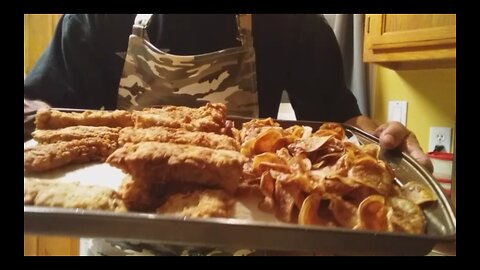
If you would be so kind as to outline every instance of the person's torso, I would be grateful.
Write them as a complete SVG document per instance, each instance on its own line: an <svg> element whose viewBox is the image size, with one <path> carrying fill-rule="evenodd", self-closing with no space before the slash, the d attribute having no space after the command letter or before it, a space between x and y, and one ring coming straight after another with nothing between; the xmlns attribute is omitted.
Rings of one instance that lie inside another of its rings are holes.
<svg viewBox="0 0 480 270"><path fill-rule="evenodd" d="M237 38L238 32L234 14L217 14L213 15L203 14L158 14L153 16L147 31L150 41L154 46L171 54L186 55L203 54L241 45ZM291 38L286 35L286 24L288 20L278 15L252 15L254 45L256 56L258 100L260 109L260 117L276 116L282 91L285 87L284 79L287 71L287 60L286 53L287 39ZM111 15L105 25L115 25L116 30L109 34L113 38L111 42L107 39L108 35L105 35L104 43L107 51L111 51L107 61L111 63L112 73L119 77L121 76L124 59L128 45L128 37L131 33L132 26L135 15ZM103 30L108 32L108 26ZM129 26L125 21L129 22Z"/></svg>
<svg viewBox="0 0 480 270"><path fill-rule="evenodd" d="M237 30L237 37L241 44L220 48L214 51L200 54L180 54L172 52L169 48L159 48L152 43L148 33L153 14L138 14L133 27L133 31L129 38L129 42L124 67L119 85L117 108L130 110L148 107L169 105L195 107L199 107L209 103L222 103L226 106L228 115L235 116L258 117L258 106L255 64L255 54L251 32L251 15L234 15L235 22L231 27ZM169 23L164 19L161 24L175 24L178 32L189 32L181 28L187 27L191 29L191 36L196 40L206 40L197 34L201 31L190 25L193 20L188 16L186 22L179 20ZM202 18L195 20L203 23L208 29L217 18L201 14ZM168 39L170 43L176 39ZM168 31L168 27L161 30ZM218 41L211 44L220 44ZM162 35L156 37L161 39Z"/></svg>

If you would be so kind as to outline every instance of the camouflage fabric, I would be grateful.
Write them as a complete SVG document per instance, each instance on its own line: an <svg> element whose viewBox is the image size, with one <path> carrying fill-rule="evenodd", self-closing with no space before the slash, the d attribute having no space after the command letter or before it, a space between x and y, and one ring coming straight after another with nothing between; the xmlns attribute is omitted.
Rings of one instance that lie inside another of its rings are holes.
<svg viewBox="0 0 480 270"><path fill-rule="evenodd" d="M134 26L133 34L129 37L129 43L123 72L119 87L117 108L126 110L165 105L171 105L195 107L202 106L209 102L220 102L226 104L229 115L234 115L252 117L258 117L258 104L256 86L255 55L250 31L238 25L241 34L242 46L199 55L177 55L169 54L158 49L150 43L140 29L146 29L149 19L144 16L139 26L138 21Z"/></svg>

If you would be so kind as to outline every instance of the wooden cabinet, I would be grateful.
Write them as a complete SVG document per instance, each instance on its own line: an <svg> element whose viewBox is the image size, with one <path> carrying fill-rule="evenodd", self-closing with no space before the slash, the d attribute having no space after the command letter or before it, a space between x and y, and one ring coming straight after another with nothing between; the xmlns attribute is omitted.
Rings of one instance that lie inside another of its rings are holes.
<svg viewBox="0 0 480 270"><path fill-rule="evenodd" d="M24 74L26 75L46 48L52 37L61 14L24 14Z"/></svg>
<svg viewBox="0 0 480 270"><path fill-rule="evenodd" d="M40 56L50 41L52 37L58 21L62 14L24 14L24 76L27 74ZM79 239L77 238L50 236L24 235L24 256L47 255L79 255Z"/></svg>
<svg viewBox="0 0 480 270"><path fill-rule="evenodd" d="M455 66L456 51L456 14L366 14L365 18L364 53L364 62L371 62L391 67L406 67L413 64L418 65L427 65L453 67Z"/></svg>
<svg viewBox="0 0 480 270"><path fill-rule="evenodd" d="M28 235L24 235L24 256L66 256L79 255L79 241L77 238L73 238L54 236L44 236Z"/></svg>

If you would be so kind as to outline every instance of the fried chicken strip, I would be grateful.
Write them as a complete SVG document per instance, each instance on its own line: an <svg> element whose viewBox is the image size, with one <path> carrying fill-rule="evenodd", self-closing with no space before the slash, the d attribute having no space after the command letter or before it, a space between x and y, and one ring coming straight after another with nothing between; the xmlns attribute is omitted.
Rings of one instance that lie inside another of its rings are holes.
<svg viewBox="0 0 480 270"><path fill-rule="evenodd" d="M98 138L84 138L86 139L76 140L65 142L60 142L49 144L39 144L33 147L24 149L24 172L40 172L58 168L71 163L84 163L94 161L104 161L117 147L117 142Z"/></svg>
<svg viewBox="0 0 480 270"><path fill-rule="evenodd" d="M238 152L229 150L214 150L209 148L197 146L155 142L142 142L137 144L127 144L117 150L108 157L107 162L113 166L121 169L132 176L135 181L166 182L172 181L187 182L192 182L216 187L220 187L232 192L237 188L242 171L242 167L246 159L243 155Z"/></svg>
<svg viewBox="0 0 480 270"><path fill-rule="evenodd" d="M72 126L59 129L51 130L35 130L32 134L34 140L40 143L53 143L61 141L67 141L78 140L91 137L95 138L99 138L107 140L117 141L118 139L120 128L113 128L102 126L98 127L94 126Z"/></svg>
<svg viewBox="0 0 480 270"><path fill-rule="evenodd" d="M37 112L35 121L37 129L57 129L72 126L82 125L85 126L97 126L120 127L134 126L130 112L121 110L109 111L96 111L88 110L81 113L71 112L62 112L51 109L41 109Z"/></svg>
<svg viewBox="0 0 480 270"><path fill-rule="evenodd" d="M170 182L166 183L162 182L157 182L135 181L128 175L122 182L119 192L123 201L128 209L132 211L153 212L170 196L174 194L192 192L196 190L204 189L204 187L198 184L181 182Z"/></svg>
<svg viewBox="0 0 480 270"><path fill-rule="evenodd" d="M167 199L166 202L157 209L157 213L174 215L184 217L198 217L202 218L213 217L231 217L233 214L233 207L235 203L235 199L227 193L221 190L205 189L207 190L199 190L187 193L174 194Z"/></svg>
<svg viewBox="0 0 480 270"><path fill-rule="evenodd" d="M134 181L129 177L124 179L120 187L119 192L123 201L125 204L128 210L137 211L143 211L147 212L152 211L160 205L162 200L165 193L163 187L163 183L153 183L141 181Z"/></svg>
<svg viewBox="0 0 480 270"><path fill-rule="evenodd" d="M129 127L122 129L119 134L119 144L123 145L127 143L135 143L147 141L167 142L179 144L187 144L205 147L215 149L221 149L239 151L240 146L237 141L232 138L225 135L221 135L212 133L200 132L193 132L182 130L163 127L153 127L142 129L136 129Z"/></svg>
<svg viewBox="0 0 480 270"><path fill-rule="evenodd" d="M48 180L36 181L24 181L24 205L46 206L51 207L75 208L101 210L107 210L119 212L127 210L119 195L117 192L109 188L97 186L80 185L77 183L65 183Z"/></svg>
<svg viewBox="0 0 480 270"><path fill-rule="evenodd" d="M221 134L225 130L226 112L226 105L219 103L209 103L204 106L199 108L192 108L181 106L166 106L162 108L148 108L141 111L137 111L133 113L133 117L136 128L145 128L155 126L160 126L186 130L191 131L196 131L211 132Z"/></svg>

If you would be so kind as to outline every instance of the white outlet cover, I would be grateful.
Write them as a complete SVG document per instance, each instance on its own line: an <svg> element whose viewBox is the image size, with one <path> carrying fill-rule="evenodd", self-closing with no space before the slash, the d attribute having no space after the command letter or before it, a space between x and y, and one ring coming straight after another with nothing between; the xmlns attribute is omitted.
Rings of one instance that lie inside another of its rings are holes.
<svg viewBox="0 0 480 270"><path fill-rule="evenodd" d="M430 127L429 144L429 150L427 151L431 152L434 151L436 145L443 145L446 152L450 152L451 148L451 146L452 128L448 127Z"/></svg>
<svg viewBox="0 0 480 270"><path fill-rule="evenodd" d="M406 125L407 107L407 101L391 101L389 102L388 115L388 121L396 121L400 122L404 125Z"/></svg>

